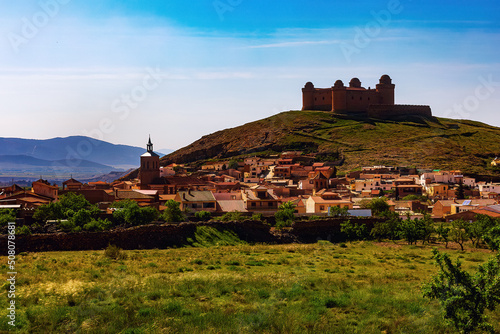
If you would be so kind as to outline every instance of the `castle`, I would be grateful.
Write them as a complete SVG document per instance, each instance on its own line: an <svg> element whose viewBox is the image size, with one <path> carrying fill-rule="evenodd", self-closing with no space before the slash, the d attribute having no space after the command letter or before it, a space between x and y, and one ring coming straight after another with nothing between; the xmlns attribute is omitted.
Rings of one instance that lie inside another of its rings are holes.
<svg viewBox="0 0 500 334"><path fill-rule="evenodd" d="M395 86L388 75L383 75L374 89L362 87L359 78L353 78L349 83L349 87L344 86L344 84L341 80L337 80L332 88L315 88L313 83L309 82L302 88L303 100L303 106L302 110L316 110L329 111L340 114L365 114L369 117L382 119L396 116L417 115L432 117L431 109L429 106L417 105L398 105L394 103L394 99Z"/></svg>

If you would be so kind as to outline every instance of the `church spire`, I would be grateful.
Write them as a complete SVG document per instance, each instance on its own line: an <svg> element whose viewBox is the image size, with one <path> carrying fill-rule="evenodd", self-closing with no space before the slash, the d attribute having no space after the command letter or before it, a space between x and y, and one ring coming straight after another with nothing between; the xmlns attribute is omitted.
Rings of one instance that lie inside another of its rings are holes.
<svg viewBox="0 0 500 334"><path fill-rule="evenodd" d="M149 136L149 140L147 146L147 152L153 152L153 145L151 141L150 134Z"/></svg>

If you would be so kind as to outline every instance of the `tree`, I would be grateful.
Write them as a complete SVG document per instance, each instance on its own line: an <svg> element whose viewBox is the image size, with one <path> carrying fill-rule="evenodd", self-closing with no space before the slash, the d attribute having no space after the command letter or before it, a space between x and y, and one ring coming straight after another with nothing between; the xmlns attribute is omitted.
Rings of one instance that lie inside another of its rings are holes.
<svg viewBox="0 0 500 334"><path fill-rule="evenodd" d="M16 211L13 209L0 209L0 226L2 226L6 225L10 222L15 222L16 218Z"/></svg>
<svg viewBox="0 0 500 334"><path fill-rule="evenodd" d="M350 220L348 220L341 223L341 232L345 234L346 234L347 240L351 241L354 240L358 239L359 240L363 240L367 238L369 234L368 232L365 224L357 224L353 223L352 224Z"/></svg>
<svg viewBox="0 0 500 334"><path fill-rule="evenodd" d="M376 222L370 233L373 237L380 241L385 238L388 238L393 241L399 236L401 229L401 219L398 213L390 211L386 211L381 214L386 220Z"/></svg>
<svg viewBox="0 0 500 334"><path fill-rule="evenodd" d="M462 251L464 251L464 243L469 239L469 235L467 231L468 227L468 223L462 219L459 219L452 222L452 228L450 232L450 234L451 240L459 244L461 248Z"/></svg>
<svg viewBox="0 0 500 334"><path fill-rule="evenodd" d="M463 181L461 180L460 179L459 185L456 191L456 195L457 199L464 199L465 197Z"/></svg>
<svg viewBox="0 0 500 334"><path fill-rule="evenodd" d="M173 200L168 200L165 204L166 208L163 213L161 217L164 221L169 222L181 222L185 220L185 217L180 208L180 203Z"/></svg>
<svg viewBox="0 0 500 334"><path fill-rule="evenodd" d="M498 223L498 224L489 230L484 237L484 239L489 248L493 250L499 251L500 249L500 223Z"/></svg>
<svg viewBox="0 0 500 334"><path fill-rule="evenodd" d="M497 223L494 219L486 215L475 215L475 221L467 225L467 231L472 242L473 246L477 248L486 235L490 229L494 227Z"/></svg>
<svg viewBox="0 0 500 334"><path fill-rule="evenodd" d="M228 164L228 169L238 169L239 165L237 160L231 159Z"/></svg>
<svg viewBox="0 0 500 334"><path fill-rule="evenodd" d="M283 203L278 207L278 211L275 214L276 225L278 228L283 227L290 226L292 225L295 218L294 211L295 213L295 205L290 201L288 202Z"/></svg>
<svg viewBox="0 0 500 334"><path fill-rule="evenodd" d="M331 206L328 214L330 215L328 216L339 217L346 217L350 215L349 212L349 207L346 207L348 206L342 208L338 206L333 206L332 208Z"/></svg>
<svg viewBox="0 0 500 334"><path fill-rule="evenodd" d="M445 248L447 248L447 245L449 241L451 228L447 227L444 227L444 225L442 222L439 227L435 230L438 234L441 241L445 242Z"/></svg>
<svg viewBox="0 0 500 334"><path fill-rule="evenodd" d="M493 311L500 302L500 254L498 254L487 262L479 267L474 276L461 269L461 264L458 260L454 265L448 255L440 253L434 248L433 255L440 269L439 273L424 288L424 296L433 299L438 299L445 311L444 318L451 322L456 329L465 333L470 333L478 329L494 334L494 328L488 323L487 318L484 314L485 309Z"/></svg>
<svg viewBox="0 0 500 334"><path fill-rule="evenodd" d="M401 226L401 230L400 234L410 245L414 243L416 244L419 239L420 241L421 232L420 234L420 229L418 225L418 220L412 220L408 215L407 219L403 220L400 225Z"/></svg>
<svg viewBox="0 0 500 334"><path fill-rule="evenodd" d="M126 200L122 201L116 202L111 206L115 208L115 210L113 213L113 217L118 225L123 223L130 224L135 226L140 225L147 224L157 219L159 215L159 211L152 207L139 207L138 203L134 201L130 200Z"/></svg>
<svg viewBox="0 0 500 334"><path fill-rule="evenodd" d="M366 208L371 209L372 211L372 215L375 216L381 216L383 212L387 211L391 208L387 202L387 198L385 197L379 197L381 198L376 198L372 199L369 203L366 204Z"/></svg>

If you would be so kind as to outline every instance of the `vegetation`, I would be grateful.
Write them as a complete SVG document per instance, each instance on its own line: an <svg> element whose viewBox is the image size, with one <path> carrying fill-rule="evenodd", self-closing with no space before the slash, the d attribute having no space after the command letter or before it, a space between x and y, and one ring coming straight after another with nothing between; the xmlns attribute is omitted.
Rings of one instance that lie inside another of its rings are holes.
<svg viewBox="0 0 500 334"><path fill-rule="evenodd" d="M174 200L168 200L165 204L166 208L163 212L161 219L166 222L181 222L185 221L186 217L185 216L182 212L180 208L180 203Z"/></svg>
<svg viewBox="0 0 500 334"><path fill-rule="evenodd" d="M211 219L211 213L207 211L197 211L199 212L195 212L195 217L202 221L207 221Z"/></svg>
<svg viewBox="0 0 500 334"><path fill-rule="evenodd" d="M324 241L313 244L216 246L224 240L230 242L230 237L221 231L203 228L197 232L197 243L206 242L208 246L160 250L122 250L113 246L101 251L30 253L19 256L17 263L16 304L23 305L16 310L16 332L24 333L249 333L457 333L456 329L443 321L440 300L430 300L422 295L421 286L437 273L430 246L410 246L398 243L382 244L363 241L339 245ZM491 256L483 252L469 252L465 254L443 249L453 261L461 256L462 270L472 273ZM484 313L495 330L500 330L500 313L486 308ZM7 313L7 297L0 300L0 317L4 319ZM0 332L9 331L9 325L3 320L0 324ZM1 257L2 269L6 271L6 259ZM209 237L219 233L220 237L213 237L208 245ZM239 242L234 235L231 242ZM3 283L3 290L7 289L7 283Z"/></svg>
<svg viewBox="0 0 500 334"><path fill-rule="evenodd" d="M386 197L378 197L380 198L375 198L370 201L362 203L362 207L371 210L373 216L383 216L385 212L389 211L389 205Z"/></svg>
<svg viewBox="0 0 500 334"><path fill-rule="evenodd" d="M152 221L157 220L159 216L159 211L152 207L140 207L137 202L130 200L124 200L117 202L113 203L112 207L116 209L113 212L113 219L115 220L115 224L127 224L135 226L151 223Z"/></svg>
<svg viewBox="0 0 500 334"><path fill-rule="evenodd" d="M487 318L484 313L486 309L493 311L500 302L500 255L493 257L485 264L479 267L475 275L473 275L461 269L461 264L458 260L454 265L448 254L440 254L435 248L433 252L435 260L440 268L440 272L433 279L425 288L424 296L434 299L440 300L445 312L444 317L452 323L458 331L469 333L479 329L489 333L495 333L494 327L489 323Z"/></svg>
<svg viewBox="0 0 500 334"><path fill-rule="evenodd" d="M280 229L286 227L291 227L295 219L295 204L292 203L294 202L286 202L281 204L278 208L278 210L275 214L276 226L276 228Z"/></svg>
<svg viewBox="0 0 500 334"><path fill-rule="evenodd" d="M4 226L8 224L10 222L15 222L16 220L16 210L12 209L0 209L0 226Z"/></svg>

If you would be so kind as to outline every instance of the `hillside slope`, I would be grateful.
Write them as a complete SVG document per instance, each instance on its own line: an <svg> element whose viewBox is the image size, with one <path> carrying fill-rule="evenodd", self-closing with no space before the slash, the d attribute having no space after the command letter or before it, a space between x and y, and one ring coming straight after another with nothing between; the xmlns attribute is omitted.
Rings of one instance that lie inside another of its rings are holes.
<svg viewBox="0 0 500 334"><path fill-rule="evenodd" d="M263 154L291 150L318 153L333 157L339 153L346 159L339 170L351 170L369 165L400 165L449 169L459 169L470 174L498 176L498 171L491 169L489 163L494 156L500 154L500 128L473 121L436 118L407 117L403 119L385 120L362 118L348 118L327 112L315 111L288 111L257 121L204 136L193 143L162 158L160 164L165 165L173 162L185 163L209 159L223 159L257 153Z"/></svg>

